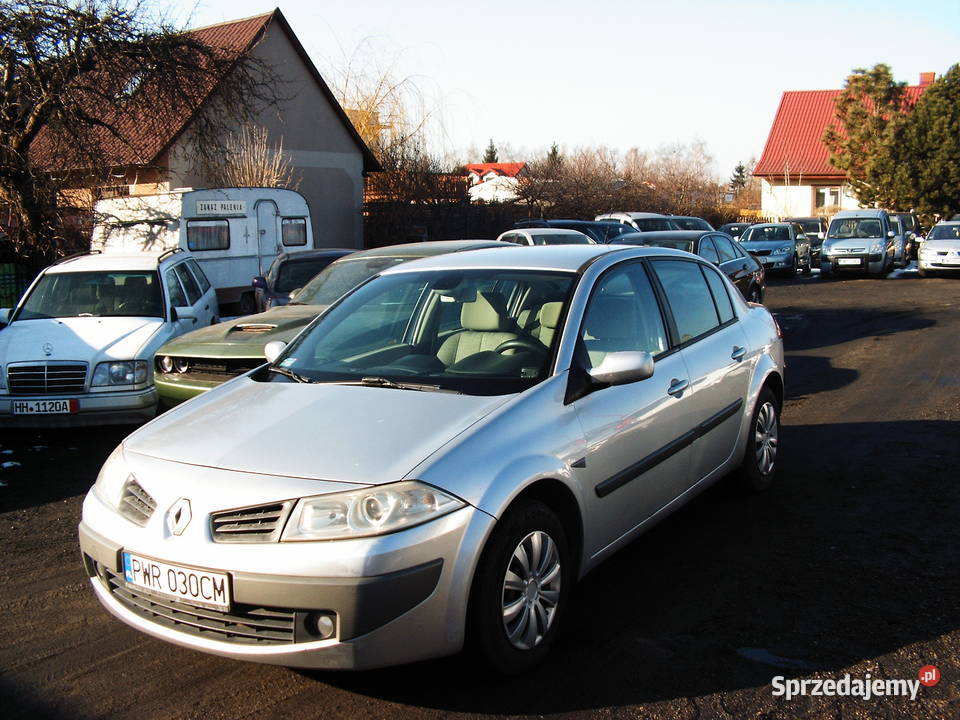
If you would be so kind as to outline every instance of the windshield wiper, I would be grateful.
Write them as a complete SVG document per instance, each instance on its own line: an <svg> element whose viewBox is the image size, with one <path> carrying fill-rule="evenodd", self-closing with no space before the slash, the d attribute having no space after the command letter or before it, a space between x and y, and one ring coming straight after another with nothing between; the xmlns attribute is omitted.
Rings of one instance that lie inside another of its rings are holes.
<svg viewBox="0 0 960 720"><path fill-rule="evenodd" d="M313 381L286 368L272 365L268 367L268 371L290 378L299 383L313 383Z"/></svg>
<svg viewBox="0 0 960 720"><path fill-rule="evenodd" d="M357 381L330 381L322 383L324 384L331 384L355 386L377 387L428 392L444 392L458 394L463 394L459 391L454 389L446 388L433 384L400 382L377 376L366 376Z"/></svg>

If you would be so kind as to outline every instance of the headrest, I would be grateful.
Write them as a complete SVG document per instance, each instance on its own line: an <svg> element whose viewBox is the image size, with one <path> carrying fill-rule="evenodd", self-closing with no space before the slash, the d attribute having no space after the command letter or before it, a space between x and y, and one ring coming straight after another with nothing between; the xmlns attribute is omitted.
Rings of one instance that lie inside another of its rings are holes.
<svg viewBox="0 0 960 720"><path fill-rule="evenodd" d="M563 302L551 302L544 303L539 312L538 318L540 325L554 330L558 325L563 307Z"/></svg>
<svg viewBox="0 0 960 720"><path fill-rule="evenodd" d="M130 287L146 287L147 283L147 277L140 275L130 275L125 280L124 285Z"/></svg>
<svg viewBox="0 0 960 720"><path fill-rule="evenodd" d="M500 306L499 296L482 292L477 292L476 300L463 304L461 311L461 324L464 329L476 331L498 331L502 329L505 313Z"/></svg>

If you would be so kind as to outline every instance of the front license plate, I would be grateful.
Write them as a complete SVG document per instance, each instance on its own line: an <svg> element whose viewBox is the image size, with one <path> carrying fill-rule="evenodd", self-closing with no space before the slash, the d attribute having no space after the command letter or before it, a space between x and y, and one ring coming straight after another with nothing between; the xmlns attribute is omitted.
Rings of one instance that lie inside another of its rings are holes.
<svg viewBox="0 0 960 720"><path fill-rule="evenodd" d="M960 265L960 257L947 257L943 259L944 264L956 265Z"/></svg>
<svg viewBox="0 0 960 720"><path fill-rule="evenodd" d="M223 610L228 610L230 606L230 596L229 579L227 575L169 564L130 553L123 552L123 566L124 578L128 584L165 597L184 601L190 604Z"/></svg>
<svg viewBox="0 0 960 720"><path fill-rule="evenodd" d="M861 260L858 258L841 258L837 260L839 265L861 265Z"/></svg>
<svg viewBox="0 0 960 720"><path fill-rule="evenodd" d="M75 399L69 400L46 400L12 401L12 410L13 414L69 414L76 413L79 408L79 402Z"/></svg>

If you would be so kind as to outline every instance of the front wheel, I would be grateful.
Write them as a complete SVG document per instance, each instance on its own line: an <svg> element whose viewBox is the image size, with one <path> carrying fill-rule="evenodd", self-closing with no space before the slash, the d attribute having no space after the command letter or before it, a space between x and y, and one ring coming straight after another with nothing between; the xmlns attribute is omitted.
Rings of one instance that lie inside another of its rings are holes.
<svg viewBox="0 0 960 720"><path fill-rule="evenodd" d="M770 388L764 388L759 395L750 423L746 451L737 475L745 489L761 492L773 483L778 467L780 405Z"/></svg>
<svg viewBox="0 0 960 720"><path fill-rule="evenodd" d="M812 257L808 254L805 265L804 266L802 272L803 275L810 275L812 272Z"/></svg>
<svg viewBox="0 0 960 720"><path fill-rule="evenodd" d="M482 661L501 673L515 674L528 670L543 660L553 644L573 579L572 566L563 527L556 515L548 506L536 500L522 500L507 511L496 527L483 552L475 575L468 613L468 640Z"/></svg>

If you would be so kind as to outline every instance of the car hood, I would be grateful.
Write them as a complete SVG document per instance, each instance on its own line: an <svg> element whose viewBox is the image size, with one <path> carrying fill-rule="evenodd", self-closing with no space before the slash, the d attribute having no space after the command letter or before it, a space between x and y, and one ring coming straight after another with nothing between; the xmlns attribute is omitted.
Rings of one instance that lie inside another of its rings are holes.
<svg viewBox="0 0 960 720"><path fill-rule="evenodd" d="M262 313L245 316L195 330L180 336L163 346L158 353L182 356L218 357L250 357L263 358L263 345L276 340L288 342L306 325L328 307L324 305L287 305L274 308Z"/></svg>
<svg viewBox="0 0 960 720"><path fill-rule="evenodd" d="M124 441L124 451L192 465L270 475L367 484L379 484L398 481L430 455L513 396L477 396L356 386L259 382L243 377L176 407L134 433Z"/></svg>
<svg viewBox="0 0 960 720"><path fill-rule="evenodd" d="M960 239L934 239L932 240L927 240L923 242L923 248L927 251L960 251Z"/></svg>
<svg viewBox="0 0 960 720"><path fill-rule="evenodd" d="M113 360L147 359L152 353L147 348L150 341L165 325L163 318L125 317L73 317L25 320L17 320L0 332L0 361L5 363L28 361L78 361L92 363Z"/></svg>
<svg viewBox="0 0 960 720"><path fill-rule="evenodd" d="M787 240L783 241L746 241L740 243L743 248L749 252L760 250L774 250L787 244L792 245L794 241Z"/></svg>

